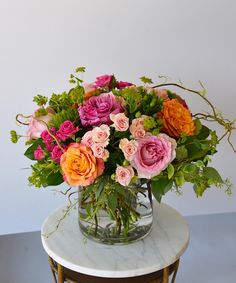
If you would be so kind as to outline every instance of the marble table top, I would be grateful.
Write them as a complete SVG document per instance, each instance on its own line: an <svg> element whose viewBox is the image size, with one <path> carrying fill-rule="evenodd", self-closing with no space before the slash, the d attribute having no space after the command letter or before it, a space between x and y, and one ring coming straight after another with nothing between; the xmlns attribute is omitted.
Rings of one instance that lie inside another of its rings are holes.
<svg viewBox="0 0 236 283"><path fill-rule="evenodd" d="M63 214L63 207L56 210L47 217L42 226L42 243L44 248L48 255L61 265L74 271L94 276L117 278L130 277L142 275L154 272L164 268L173 263L182 255L188 246L189 238L189 229L185 220L176 210L165 204L158 204L154 200L154 220L152 230L148 236L140 241L130 244L117 246L101 244L85 238L80 231L78 223L78 214L77 210L73 210L65 219L54 233L48 237L43 236L54 230L59 220Z"/></svg>

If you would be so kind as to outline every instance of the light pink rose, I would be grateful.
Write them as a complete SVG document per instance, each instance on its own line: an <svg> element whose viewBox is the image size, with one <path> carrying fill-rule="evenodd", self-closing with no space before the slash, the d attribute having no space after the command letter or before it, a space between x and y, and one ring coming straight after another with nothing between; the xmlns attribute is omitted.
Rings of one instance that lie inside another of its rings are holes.
<svg viewBox="0 0 236 283"><path fill-rule="evenodd" d="M122 113L117 113L119 114L110 114L110 119L115 123L111 126L114 126L116 131L127 131L129 127L129 118L124 115L126 114Z"/></svg>
<svg viewBox="0 0 236 283"><path fill-rule="evenodd" d="M145 127L144 129L143 123L146 116L144 115L143 115L139 118L133 119L129 129L130 129L130 131L134 139L137 139L144 138L146 134Z"/></svg>
<svg viewBox="0 0 236 283"><path fill-rule="evenodd" d="M134 176L134 171L132 167L130 166L125 167L121 166L118 166L116 169L116 178L115 176L116 181L120 183L123 186L128 186L131 180Z"/></svg>
<svg viewBox="0 0 236 283"><path fill-rule="evenodd" d="M107 150L100 144L96 143L91 147L93 152L93 153L95 157L103 159L104 161L107 160L108 156L109 158L109 154L108 150Z"/></svg>
<svg viewBox="0 0 236 283"><path fill-rule="evenodd" d="M165 134L161 134L156 136L147 136L144 138L138 140L138 148L136 153L131 161L131 165L137 170L139 178L143 178L150 179L155 176L159 175L162 171L166 169L168 165L172 162L176 155L176 151L175 150L177 145L175 140L171 138Z"/></svg>
<svg viewBox="0 0 236 283"><path fill-rule="evenodd" d="M42 160L44 157L44 152L41 146L39 144L38 146L34 152L34 156L35 160Z"/></svg>
<svg viewBox="0 0 236 283"><path fill-rule="evenodd" d="M138 146L138 142L134 140L130 140L130 141L126 138L120 140L119 147L122 151L124 155L126 160L131 161L133 157L137 150Z"/></svg>
<svg viewBox="0 0 236 283"><path fill-rule="evenodd" d="M40 138L42 132L47 129L46 123L48 125L52 118L55 113L55 112L53 109L49 108L47 108L48 114L43 116L36 117L34 112L30 120L29 126L27 132L27 139L30 140ZM37 112L37 111L38 110L34 111Z"/></svg>
<svg viewBox="0 0 236 283"><path fill-rule="evenodd" d="M104 147L105 147L109 144L110 128L106 125L104 124L99 127L95 127L92 131L92 138L95 143L99 143L100 144Z"/></svg>
<svg viewBox="0 0 236 283"><path fill-rule="evenodd" d="M168 94L166 89L156 88L151 89L153 90L156 95L160 98L164 99L164 100L168 98Z"/></svg>
<svg viewBox="0 0 236 283"><path fill-rule="evenodd" d="M85 133L81 140L81 143L89 147L92 147L94 144L93 138L93 134L92 131L89 131Z"/></svg>

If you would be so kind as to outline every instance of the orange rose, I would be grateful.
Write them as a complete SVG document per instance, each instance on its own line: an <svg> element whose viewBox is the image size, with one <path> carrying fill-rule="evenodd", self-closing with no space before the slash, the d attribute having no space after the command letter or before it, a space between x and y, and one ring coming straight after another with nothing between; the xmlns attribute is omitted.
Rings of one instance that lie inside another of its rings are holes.
<svg viewBox="0 0 236 283"><path fill-rule="evenodd" d="M74 186L87 186L93 183L95 179L103 173L104 169L104 161L101 159L95 157L92 153L90 148L80 143L71 143L65 153L61 156L60 163L62 169L65 176L65 178L69 185Z"/></svg>
<svg viewBox="0 0 236 283"><path fill-rule="evenodd" d="M172 137L179 137L184 133L188 136L194 135L195 129L195 125L192 119L192 117L190 111L179 102L178 99L166 99L163 103L163 108L160 114L160 117L163 121L163 129L166 133Z"/></svg>

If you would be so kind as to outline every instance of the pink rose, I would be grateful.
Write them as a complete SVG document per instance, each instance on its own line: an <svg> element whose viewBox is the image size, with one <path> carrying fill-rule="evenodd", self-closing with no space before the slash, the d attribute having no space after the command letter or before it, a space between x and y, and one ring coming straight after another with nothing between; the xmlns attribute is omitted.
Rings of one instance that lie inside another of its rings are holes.
<svg viewBox="0 0 236 283"><path fill-rule="evenodd" d="M120 101L110 92L111 93L104 93L98 96L93 96L86 100L85 99L84 105L79 107L78 110L80 117L81 122L84 127L93 126L100 126L101 124L105 124L109 125L113 122L110 119L110 115L111 113L115 114L123 112L124 110L122 106Z"/></svg>
<svg viewBox="0 0 236 283"><path fill-rule="evenodd" d="M44 130L41 134L41 137L44 143L48 143L54 141L54 139L49 133L50 130L50 132L51 134L56 135L56 129L54 128L50 128L49 131L48 130Z"/></svg>
<svg viewBox="0 0 236 283"><path fill-rule="evenodd" d="M116 178L115 176L116 181L122 185L123 186L128 186L131 180L134 176L134 171L132 167L130 166L124 167L122 166L118 166L116 169Z"/></svg>
<svg viewBox="0 0 236 283"><path fill-rule="evenodd" d="M41 137L48 151L52 151L55 145L55 141L51 135L49 134L48 130L44 130L41 134ZM56 135L56 132L55 128L50 128L50 133L53 133L51 134Z"/></svg>
<svg viewBox="0 0 236 283"><path fill-rule="evenodd" d="M127 131L129 127L129 118L126 117L124 113L120 113L116 114L110 114L110 119L115 123L111 126L114 126L116 131Z"/></svg>
<svg viewBox="0 0 236 283"><path fill-rule="evenodd" d="M93 142L101 144L104 148L105 147L109 144L109 140L110 130L109 126L103 124L99 127L95 127L92 131L92 136Z"/></svg>
<svg viewBox="0 0 236 283"><path fill-rule="evenodd" d="M114 76L112 75L105 75L97 77L95 83L94 82L95 87L103 88L104 87L108 87L110 91L112 87L112 84Z"/></svg>
<svg viewBox="0 0 236 283"><path fill-rule="evenodd" d="M166 169L168 165L172 162L176 155L175 149L177 145L176 146L176 141L165 134L161 134L156 136L147 136L144 138L138 140L138 148L136 153L131 161L131 165L137 170L139 178L143 178L150 179L155 176L159 175L162 171Z"/></svg>
<svg viewBox="0 0 236 283"><path fill-rule="evenodd" d="M37 148L34 152L34 159L37 160L42 160L44 157L44 152L41 146L39 144Z"/></svg>
<svg viewBox="0 0 236 283"><path fill-rule="evenodd" d="M63 153L63 150L57 145L55 146L54 147L51 153L51 157L54 161L59 163L60 162L60 158Z"/></svg>
<svg viewBox="0 0 236 283"><path fill-rule="evenodd" d="M166 89L156 88L154 88L150 90L153 90L156 95L160 98L164 99L164 100L168 98L168 94Z"/></svg>
<svg viewBox="0 0 236 283"><path fill-rule="evenodd" d="M40 138L41 133L48 128L47 127L47 126L51 120L55 112L53 109L49 108L47 108L48 114L43 116L36 117L34 112L30 120L29 126L27 132L27 136L28 140L30 140ZM37 112L37 111L38 110L34 111Z"/></svg>
<svg viewBox="0 0 236 283"><path fill-rule="evenodd" d="M119 147L122 151L124 155L126 160L131 161L134 155L137 151L138 146L138 142L134 140L130 140L130 141L126 138L120 140Z"/></svg>
<svg viewBox="0 0 236 283"><path fill-rule="evenodd" d="M135 85L129 82L126 82L120 81L116 83L116 87L119 89L121 89L131 86Z"/></svg>
<svg viewBox="0 0 236 283"><path fill-rule="evenodd" d="M81 143L85 145L86 145L86 146L91 148L92 147L94 143L93 139L93 135L92 131L89 131L85 133L81 140Z"/></svg>
<svg viewBox="0 0 236 283"><path fill-rule="evenodd" d="M129 129L130 129L130 131L134 139L137 139L144 138L146 134L146 132L143 125L144 120L145 116L146 115L142 115L142 117L134 119L133 121L132 119L132 123Z"/></svg>
<svg viewBox="0 0 236 283"><path fill-rule="evenodd" d="M103 159L104 161L107 160L108 156L109 158L109 154L108 150L104 149L104 147L100 144L96 144L96 143L92 146L92 150L95 157Z"/></svg>
<svg viewBox="0 0 236 283"><path fill-rule="evenodd" d="M58 138L63 141L64 141L69 138L73 136L77 131L78 133L79 128L74 126L74 124L69 120L64 121L60 126L59 129L56 134L57 138Z"/></svg>

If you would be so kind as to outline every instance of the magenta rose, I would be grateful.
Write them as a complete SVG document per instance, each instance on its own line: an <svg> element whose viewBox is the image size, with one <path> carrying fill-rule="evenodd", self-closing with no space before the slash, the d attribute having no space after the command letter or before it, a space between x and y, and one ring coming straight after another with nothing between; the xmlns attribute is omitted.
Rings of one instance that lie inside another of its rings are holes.
<svg viewBox="0 0 236 283"><path fill-rule="evenodd" d="M55 145L55 141L53 137L49 134L48 130L44 130L41 134L41 137L45 145L47 150L50 151L52 151ZM51 128L49 129L51 134L56 135L56 130L55 128Z"/></svg>
<svg viewBox="0 0 236 283"><path fill-rule="evenodd" d="M86 100L84 105L79 107L78 110L80 116L81 122L84 127L91 126L99 126L103 124L111 125L112 123L111 119L110 118L110 113L115 114L119 113L124 112L124 110L122 106L120 101L110 92L111 93L104 93L98 96L93 96Z"/></svg>
<svg viewBox="0 0 236 283"><path fill-rule="evenodd" d="M131 86L135 85L129 82L118 81L116 84L116 87L119 89L121 89Z"/></svg>
<svg viewBox="0 0 236 283"><path fill-rule="evenodd" d="M105 75L97 77L95 83L94 82L95 87L104 88L104 87L108 87L110 91L111 87L112 89L112 84L114 76L112 75Z"/></svg>
<svg viewBox="0 0 236 283"><path fill-rule="evenodd" d="M60 126L59 129L56 134L57 138L58 138L63 141L64 141L69 138L73 136L77 131L78 133L79 128L74 126L74 124L69 120L64 121Z"/></svg>
<svg viewBox="0 0 236 283"><path fill-rule="evenodd" d="M54 161L59 163L60 162L60 158L63 153L63 150L57 145L55 146L54 147L51 153L51 157Z"/></svg>
<svg viewBox="0 0 236 283"><path fill-rule="evenodd" d="M159 175L162 171L166 169L168 165L172 162L176 155L175 149L176 147L176 141L165 134L160 134L156 136L147 136L142 139L137 140L138 144L138 149L131 161L131 165L137 170L138 176L139 178L143 178L150 179L155 176Z"/></svg>
<svg viewBox="0 0 236 283"><path fill-rule="evenodd" d="M44 152L41 146L39 144L38 146L34 152L34 159L37 160L42 160L44 157Z"/></svg>

